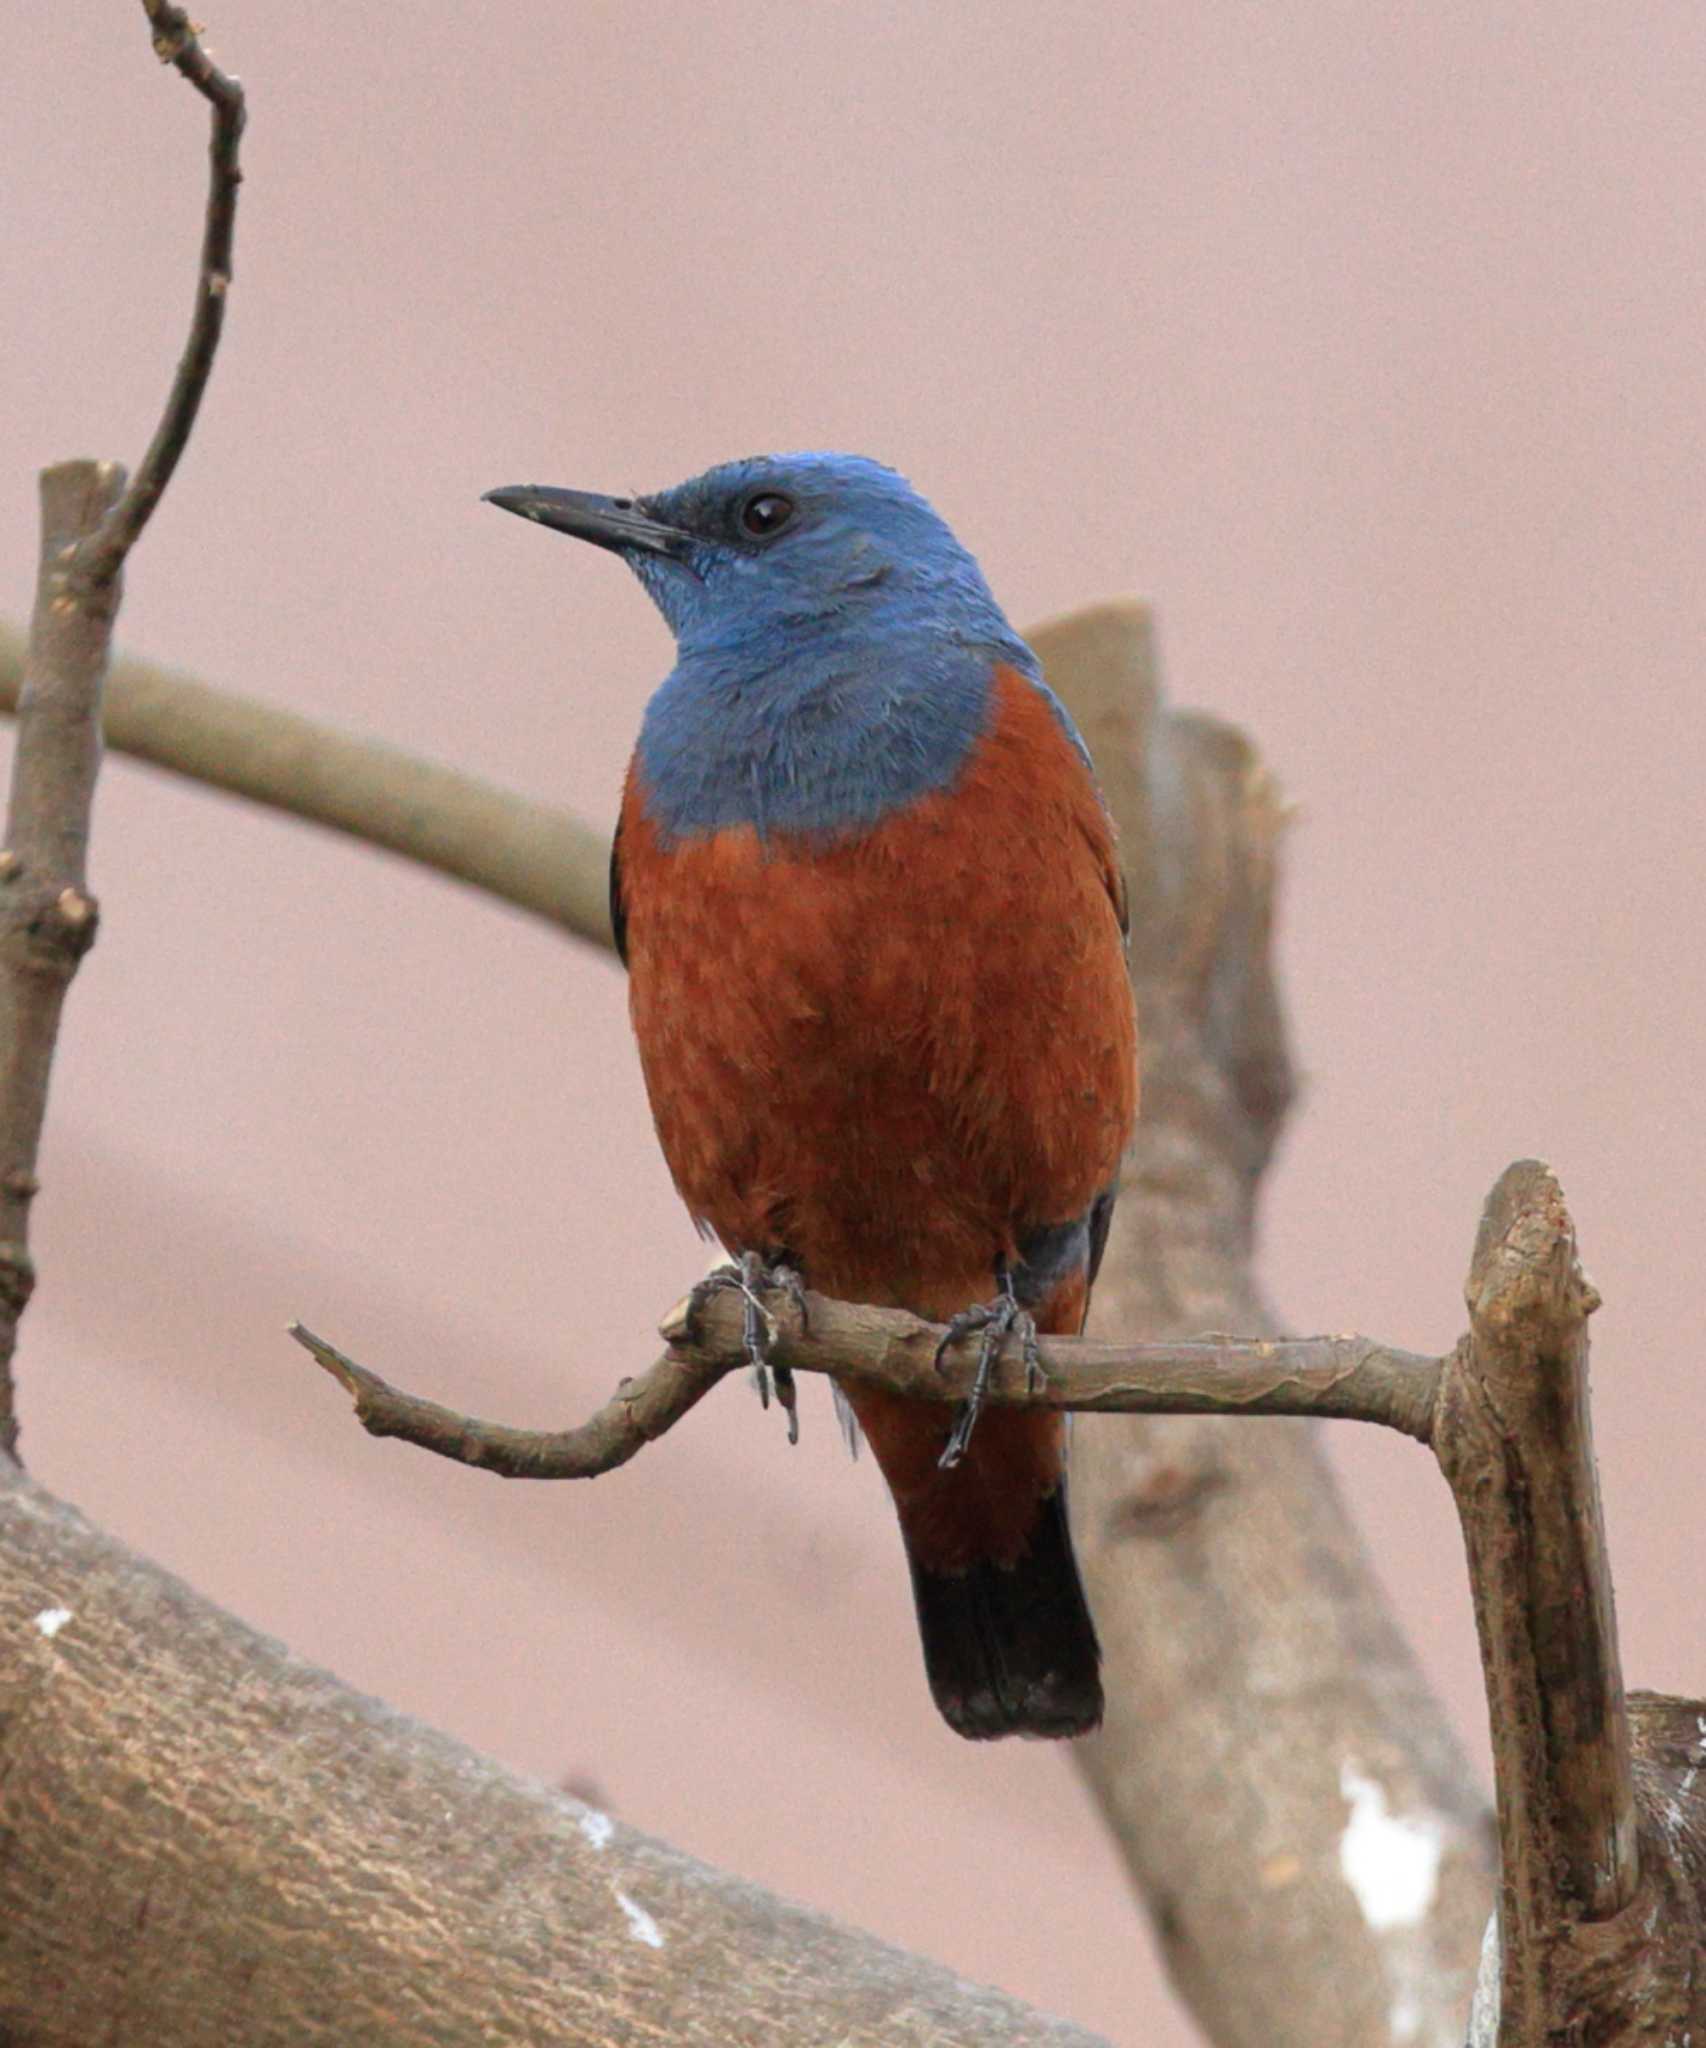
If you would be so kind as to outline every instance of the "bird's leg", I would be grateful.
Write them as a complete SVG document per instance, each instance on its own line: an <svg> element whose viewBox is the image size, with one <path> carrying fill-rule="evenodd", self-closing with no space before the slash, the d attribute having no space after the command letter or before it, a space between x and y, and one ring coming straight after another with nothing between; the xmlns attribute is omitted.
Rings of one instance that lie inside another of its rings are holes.
<svg viewBox="0 0 1706 2048"><path fill-rule="evenodd" d="M745 1251L729 1264L715 1270L695 1286L688 1297L688 1324L693 1328L700 1310L712 1295L733 1289L741 1293L743 1309L743 1346L762 1405L768 1409L772 1387L787 1419L789 1444L799 1441L797 1390L791 1368L770 1364L770 1354L778 1334L776 1320L762 1299L769 1289L785 1294L797 1309L803 1329L808 1319L802 1274L784 1262L770 1264L757 1252Z"/></svg>
<svg viewBox="0 0 1706 2048"><path fill-rule="evenodd" d="M1034 1318L1018 1302L1005 1258L997 1259L995 1268L999 1291L994 1300L959 1311L949 1322L935 1355L938 1367L947 1350L963 1338L981 1330L982 1338L975 1377L968 1398L960 1404L950 1435L938 1461L940 1469L952 1469L964 1457L988 1392L996 1359L1008 1334L1018 1334L1025 1363L1027 1392L1034 1394L1045 1379Z"/></svg>

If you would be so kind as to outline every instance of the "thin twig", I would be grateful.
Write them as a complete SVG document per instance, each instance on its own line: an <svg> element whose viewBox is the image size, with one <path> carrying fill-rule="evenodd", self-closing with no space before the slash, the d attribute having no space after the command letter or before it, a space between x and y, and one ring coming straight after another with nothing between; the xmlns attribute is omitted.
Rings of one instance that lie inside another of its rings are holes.
<svg viewBox="0 0 1706 2048"><path fill-rule="evenodd" d="M188 339L156 432L131 482L98 531L79 546L78 574L94 587L108 583L116 575L166 489L194 425L217 353L232 274L232 255L238 190L243 176L237 155L246 117L243 87L210 60L186 11L169 0L142 0L161 62L170 64L211 103L210 174L195 304Z"/></svg>
<svg viewBox="0 0 1706 2048"><path fill-rule="evenodd" d="M1087 1412L1304 1415L1344 1417L1383 1424L1426 1442L1441 1368L1437 1359L1391 1349L1354 1335L1284 1339L1209 1338L1182 1344L1120 1345L1080 1339L1046 1338L1040 1349L1048 1379L1030 1392L1022 1352L1011 1343L998 1362L988 1397L995 1402ZM478 1420L401 1391L297 1324L290 1332L349 1392L364 1428L504 1476L541 1479L589 1478L613 1469L672 1426L725 1375L744 1363L741 1305L733 1296L708 1299L691 1330L684 1303L661 1326L669 1349L584 1424L561 1431L530 1431ZM969 1340L935 1359L942 1328L904 1311L848 1304L810 1294L805 1323L786 1294L767 1298L775 1326L772 1366L821 1373L913 1398L948 1403L964 1399L976 1371L978 1344Z"/></svg>
<svg viewBox="0 0 1706 2048"><path fill-rule="evenodd" d="M555 1432L525 1430L477 1420L397 1389L298 1323L289 1332L351 1394L359 1420L373 1436L399 1438L450 1459L509 1478L558 1479L596 1477L623 1464L694 1406L738 1360L690 1361L667 1354L637 1379L623 1380L616 1394L583 1425Z"/></svg>

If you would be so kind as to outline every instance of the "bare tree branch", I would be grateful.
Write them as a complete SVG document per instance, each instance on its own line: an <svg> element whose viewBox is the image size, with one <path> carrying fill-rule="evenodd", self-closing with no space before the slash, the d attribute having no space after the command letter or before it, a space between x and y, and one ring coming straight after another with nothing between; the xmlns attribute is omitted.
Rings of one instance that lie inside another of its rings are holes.
<svg viewBox="0 0 1706 2048"><path fill-rule="evenodd" d="M607 900L608 838L572 817L445 766L266 704L217 689L171 668L122 656L114 662L106 696L105 737L111 748L170 772L343 833L453 877L601 947L612 946ZM0 620L0 711L15 708L22 669L23 636Z"/></svg>
<svg viewBox="0 0 1706 2048"><path fill-rule="evenodd" d="M1608 1559L1592 1450L1587 1388L1587 1321L1600 1299L1583 1274L1561 1189L1543 1164L1526 1160L1509 1168L1487 1200L1466 1290L1472 1337L1453 1374L1441 1455L1465 1515L1465 1537L1491 1663L1487 1677L1509 1730L1544 1731L1544 1785L1513 1781L1512 1820L1546 1878L1544 1916L1551 1921L1561 1903L1590 1920L1609 1918L1629 1904L1639 1879L1634 1798Z"/></svg>
<svg viewBox="0 0 1706 2048"><path fill-rule="evenodd" d="M0 1454L16 1456L18 1425L12 1370L20 1319L34 1286L27 1231L52 1062L65 991L96 934L97 908L87 889L86 859L94 785L100 759L100 699L119 587L112 579L93 593L74 579L79 549L119 497L125 477L119 466L78 460L46 470L41 477L42 545L34 617L23 682L4 849L0 856Z"/></svg>
<svg viewBox="0 0 1706 2048"><path fill-rule="evenodd" d="M1534 1848L1521 1842L1514 1884L1502 1886L1504 1904L1487 1926L1466 2048L1558 2048L1564 2043L1603 2048L1688 2048L1706 2025L1706 1988L1700 1962L1706 1950L1706 1702L1633 1690L1626 1703L1640 1869L1635 1891L1626 1907L1609 1919L1583 1919L1573 1898L1548 1925L1523 1910L1537 1877ZM1519 1796L1535 1781L1543 1744L1531 1737L1526 1758L1511 1753L1518 1777L1501 1768L1501 1813L1507 1784ZM1495 1722L1495 1743L1503 1749L1516 1724ZM1508 1955L1501 1936L1504 1923L1519 1927Z"/></svg>
<svg viewBox="0 0 1706 2048"><path fill-rule="evenodd" d="M535 1431L479 1420L400 1390L298 1323L289 1332L352 1397L359 1422L375 1437L395 1437L446 1458L511 1479L568 1479L597 1477L618 1467L667 1430L719 1382L737 1359L693 1361L667 1354L641 1376L622 1380L617 1393L583 1424L559 1431Z"/></svg>
<svg viewBox="0 0 1706 2048"><path fill-rule="evenodd" d="M238 190L242 177L237 155L246 117L243 89L209 60L185 9L167 0L142 0L160 60L175 67L211 104L210 175L196 296L188 340L160 421L136 474L97 532L79 547L78 573L94 586L110 582L117 574L168 485L194 425L219 345L230 281Z"/></svg>
<svg viewBox="0 0 1706 2048"><path fill-rule="evenodd" d="M1218 1340L1136 1347L1049 1336L1039 1346L1048 1379L1031 1391L1018 1347L1010 1341L997 1364L987 1395L992 1402L1095 1413L1327 1415L1380 1423L1427 1442L1441 1373L1441 1361L1384 1347L1357 1336ZM359 1421L374 1436L399 1438L447 1458L518 1479L594 1478L627 1461L686 1414L721 1378L745 1364L740 1301L727 1293L707 1300L690 1322L685 1303L664 1320L661 1332L670 1348L584 1424L562 1431L528 1431L477 1420L400 1391L297 1323L290 1332L352 1396ZM768 1355L772 1369L826 1373L911 1398L953 1402L967 1397L977 1372L978 1340L966 1339L935 1360L943 1329L905 1311L844 1303L808 1293L806 1321L786 1293L765 1298L773 1334Z"/></svg>

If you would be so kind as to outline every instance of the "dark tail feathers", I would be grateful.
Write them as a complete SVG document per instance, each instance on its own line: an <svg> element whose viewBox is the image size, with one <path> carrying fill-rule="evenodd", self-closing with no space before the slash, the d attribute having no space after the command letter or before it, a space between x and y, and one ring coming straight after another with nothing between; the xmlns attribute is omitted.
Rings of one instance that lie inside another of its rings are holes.
<svg viewBox="0 0 1706 2048"><path fill-rule="evenodd" d="M1063 1481L1044 1501L1027 1550L1012 1567L984 1561L956 1574L927 1571L908 1555L928 1678L938 1708L955 1732L972 1740L1018 1735L1059 1738L1085 1733L1099 1725L1103 1709L1099 1646L1071 1547Z"/></svg>

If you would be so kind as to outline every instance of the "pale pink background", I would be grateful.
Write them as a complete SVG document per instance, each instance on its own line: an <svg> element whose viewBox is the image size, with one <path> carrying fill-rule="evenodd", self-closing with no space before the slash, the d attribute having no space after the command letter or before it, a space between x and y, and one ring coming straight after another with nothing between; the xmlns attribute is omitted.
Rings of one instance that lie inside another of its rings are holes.
<svg viewBox="0 0 1706 2048"><path fill-rule="evenodd" d="M1303 812L1288 858L1282 959L1308 1091L1268 1191L1265 1274L1290 1323L1447 1344L1479 1201L1509 1157L1539 1150L1563 1173L1598 1282L1597 1426L1631 1679L1705 1691L1700 1424L1703 973L1701 599L1706 17L1695 3L1374 9L1346 4L625 6L513 0L447 10L221 0L213 43L253 92L228 351L181 478L132 565L121 640L218 681L418 748L608 823L642 700L669 660L664 629L616 564L481 508L486 486L535 479L627 490L770 447L853 447L904 466L959 526L1019 621L1120 591L1154 598L1175 694L1250 725ZM958 1744L927 1708L897 1542L872 1467L848 1467L815 1386L799 1451L733 1387L623 1473L588 1488L511 1488L365 1437L281 1330L297 1314L423 1392L517 1421L573 1420L653 1352L651 1325L702 1261L655 1154L613 964L411 869L115 762L102 786L95 850L103 938L73 996L55 1088L23 1364L27 1454L41 1478L295 1648L535 1773L592 1782L621 1818L1135 2044L1188 2040L1065 1756ZM32 9L0 139L0 604L20 613L33 571L35 466L68 453L137 454L182 338L203 167L203 110L151 61L134 4ZM1444 1490L1417 1450L1344 1429L1334 1443L1391 1588L1473 1748L1484 1740L1470 1616Z"/></svg>

